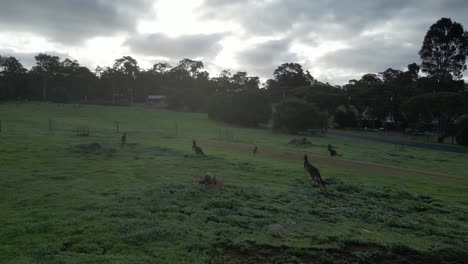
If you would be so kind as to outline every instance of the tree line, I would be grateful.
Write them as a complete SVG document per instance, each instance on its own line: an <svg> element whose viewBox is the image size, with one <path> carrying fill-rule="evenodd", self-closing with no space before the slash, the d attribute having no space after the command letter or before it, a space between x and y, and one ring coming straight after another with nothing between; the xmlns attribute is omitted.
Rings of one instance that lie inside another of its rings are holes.
<svg viewBox="0 0 468 264"><path fill-rule="evenodd" d="M184 58L175 67L165 63L157 63L149 69L142 69L134 58L127 56L117 59L111 67L98 67L92 71L75 60L66 59L62 60L57 56L42 53L35 56L36 65L27 71L17 58L0 56L0 100L40 100L56 102L71 102L124 105L145 101L148 94L166 94L169 109L209 113L210 118L240 125L254 127L272 120L274 128L297 133L311 128L322 129L332 126L339 128L379 128L420 131L435 131L441 139L457 134L457 122L467 111L468 88L463 79L468 51L468 35L461 24L444 17L429 28L419 52L421 63L410 63L405 70L389 68L379 73L369 73L342 86L334 85L317 80L298 63L284 63L274 70L273 77L261 85L260 79L245 72L222 71L218 76L212 77L204 68L203 62Z"/></svg>

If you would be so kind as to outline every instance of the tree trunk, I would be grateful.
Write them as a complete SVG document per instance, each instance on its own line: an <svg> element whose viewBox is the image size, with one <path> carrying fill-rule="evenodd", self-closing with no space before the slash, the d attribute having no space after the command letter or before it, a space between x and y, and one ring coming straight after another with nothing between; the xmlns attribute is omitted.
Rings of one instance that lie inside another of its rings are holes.
<svg viewBox="0 0 468 264"><path fill-rule="evenodd" d="M45 101L47 100L47 78L45 77L43 77L43 94L42 98L43 96L42 100Z"/></svg>

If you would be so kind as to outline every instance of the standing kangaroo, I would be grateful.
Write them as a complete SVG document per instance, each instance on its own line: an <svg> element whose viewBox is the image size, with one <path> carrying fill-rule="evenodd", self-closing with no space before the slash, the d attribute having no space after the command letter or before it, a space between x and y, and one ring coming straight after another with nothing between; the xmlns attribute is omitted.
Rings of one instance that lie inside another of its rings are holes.
<svg viewBox="0 0 468 264"><path fill-rule="evenodd" d="M328 151L330 155L331 158L332 156L332 158L336 156L343 156L339 154L338 154L336 150L332 148L332 147L329 143L328 147Z"/></svg>
<svg viewBox="0 0 468 264"><path fill-rule="evenodd" d="M121 145L125 145L127 141L127 134L125 131L121 137Z"/></svg>
<svg viewBox="0 0 468 264"><path fill-rule="evenodd" d="M207 157L204 153L202 149L197 145L195 140L193 140L192 148L198 156L199 155L200 155L204 157Z"/></svg>
<svg viewBox="0 0 468 264"><path fill-rule="evenodd" d="M257 145L254 145L253 153L254 157L257 153L258 151L258 149Z"/></svg>
<svg viewBox="0 0 468 264"><path fill-rule="evenodd" d="M315 167L309 163L307 154L304 154L304 170L310 175L313 180L323 187L326 188L321 177L319 170Z"/></svg>

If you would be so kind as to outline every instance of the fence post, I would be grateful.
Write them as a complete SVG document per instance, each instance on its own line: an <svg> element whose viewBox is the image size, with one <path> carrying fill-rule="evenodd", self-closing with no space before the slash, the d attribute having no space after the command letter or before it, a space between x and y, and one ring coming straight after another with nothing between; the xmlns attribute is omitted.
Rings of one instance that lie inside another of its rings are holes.
<svg viewBox="0 0 468 264"><path fill-rule="evenodd" d="M49 119L49 130L52 131L52 121L53 120Z"/></svg>
<svg viewBox="0 0 468 264"><path fill-rule="evenodd" d="M118 135L119 131L119 123L120 122L116 121L116 132Z"/></svg>

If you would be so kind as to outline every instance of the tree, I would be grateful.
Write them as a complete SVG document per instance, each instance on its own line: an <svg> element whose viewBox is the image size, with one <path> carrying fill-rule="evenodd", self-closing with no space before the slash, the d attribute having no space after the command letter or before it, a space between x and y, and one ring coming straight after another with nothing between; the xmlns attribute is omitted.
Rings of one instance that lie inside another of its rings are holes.
<svg viewBox="0 0 468 264"><path fill-rule="evenodd" d="M19 61L17 58L13 57L4 57L0 56L0 76L5 76L9 75L22 74L26 73L27 71Z"/></svg>
<svg viewBox="0 0 468 264"><path fill-rule="evenodd" d="M467 102L465 97L458 93L442 92L444 93L429 93L412 97L402 106L402 110L410 124L415 125L422 122L424 124L429 125L433 125L439 137L444 138L451 135L449 134L450 128L461 114L465 114L467 111Z"/></svg>
<svg viewBox="0 0 468 264"><path fill-rule="evenodd" d="M383 121L391 111L391 92L385 87L384 82L377 74L364 74L360 80L351 80L350 83L344 86L348 97L348 105L351 104L355 106L359 111L364 120L371 121L373 124L375 120ZM393 73L388 73L388 77L397 74L393 69L389 71Z"/></svg>
<svg viewBox="0 0 468 264"><path fill-rule="evenodd" d="M297 87L310 85L313 79L309 72L304 72L301 65L297 63L285 63L276 68L273 74L274 79L280 83L285 85L289 87Z"/></svg>
<svg viewBox="0 0 468 264"><path fill-rule="evenodd" d="M81 66L80 65L76 60L72 60L68 58L67 58L61 62L61 66L62 70L61 71L63 75L68 76L72 75L78 72L79 71Z"/></svg>
<svg viewBox="0 0 468 264"><path fill-rule="evenodd" d="M325 116L321 114L316 106L303 100L297 99L288 99L277 105L273 117L273 125L275 129L286 129L290 133L304 132L308 129L324 129Z"/></svg>
<svg viewBox="0 0 468 264"><path fill-rule="evenodd" d="M437 82L440 82L452 80L460 80L463 76L463 71L466 70L466 65L465 61L468 54L468 39L462 25L448 18L442 18L431 26L424 39L422 47L419 53L422 61L421 69L431 77L435 78Z"/></svg>
<svg viewBox="0 0 468 264"><path fill-rule="evenodd" d="M135 98L135 87L133 83L137 76L140 71L137 60L129 56L123 56L122 58L115 60L113 67L114 73L120 73L121 77L121 83L115 83L113 84L117 87L113 88L115 89L119 88L117 86L124 86L123 90L123 94L126 94L130 103L133 103Z"/></svg>
<svg viewBox="0 0 468 264"><path fill-rule="evenodd" d="M247 72L236 72L232 77L232 83L237 87L233 90L237 90L254 91L259 89L259 85L260 81L259 82L259 77L256 76L252 77L247 75Z"/></svg>
<svg viewBox="0 0 468 264"><path fill-rule="evenodd" d="M123 73L123 74L131 79L135 79L137 74L140 70L140 68L136 59L135 59L130 56L123 56L122 58L118 59L116 59L114 65L113 64L113 69L119 72Z"/></svg>
<svg viewBox="0 0 468 264"><path fill-rule="evenodd" d="M62 82L62 94L58 100L59 101L71 100L80 102L84 100L85 101L88 99L90 88L93 83L96 79L96 76L86 67L80 65L77 60L66 59L61 62L61 68L59 78Z"/></svg>
<svg viewBox="0 0 468 264"><path fill-rule="evenodd" d="M59 74L60 73L61 65L60 59L58 56L54 56L42 53L40 53L34 57L36 61L36 66L33 67L32 70L34 72L46 73L49 76L55 76Z"/></svg>
<svg viewBox="0 0 468 264"><path fill-rule="evenodd" d="M336 108L338 106L346 103L346 96L345 92L341 87L337 86L333 86L327 83L316 81L312 85L303 87L298 87L291 91L291 94L298 98L304 99L310 103L314 103L321 111L325 110L328 112L333 112Z"/></svg>
<svg viewBox="0 0 468 264"><path fill-rule="evenodd" d="M353 128L357 127L358 123L359 114L357 110L354 106L350 105L351 106L340 105L342 106L337 107L334 114L334 120L335 122L338 126L338 128Z"/></svg>
<svg viewBox="0 0 468 264"><path fill-rule="evenodd" d="M228 93L244 91L255 91L259 89L259 77L255 76L248 76L248 72L238 72L233 74L228 70L223 70L218 77L213 78L212 80L216 85L216 91L222 93Z"/></svg>
<svg viewBox="0 0 468 264"><path fill-rule="evenodd" d="M419 93L416 89L416 83L418 76L419 66L414 63L409 65L408 66L408 71L404 72L405 71L395 70L390 68L385 71L380 73L382 77L383 83L383 96L385 97L383 100L385 107L384 109L387 111L396 123L396 125L404 125L404 120L402 116L400 107L404 101L415 95Z"/></svg>
<svg viewBox="0 0 468 264"><path fill-rule="evenodd" d="M232 79L232 72L231 74L230 70L222 70L218 77L216 77L212 78L212 82L215 84L217 93L224 93L229 92L233 90L232 87L231 81Z"/></svg>
<svg viewBox="0 0 468 264"><path fill-rule="evenodd" d="M290 96L289 92L294 89L299 87L303 87L311 85L314 79L307 70L305 73L301 65L297 63L284 63L277 68L274 72L274 79L267 80L267 88L271 97L275 102L279 102L283 98Z"/></svg>
<svg viewBox="0 0 468 264"><path fill-rule="evenodd" d="M457 143L464 146L468 146L468 115L462 115L456 122L456 137Z"/></svg>
<svg viewBox="0 0 468 264"><path fill-rule="evenodd" d="M181 60L177 66L171 69L172 73L179 78L195 77L199 71L199 70L204 68L204 66L203 62L193 60L186 58L182 60Z"/></svg>
<svg viewBox="0 0 468 264"><path fill-rule="evenodd" d="M259 124L268 122L270 118L272 109L270 102L264 91L260 90L252 91L254 90L245 90L234 93L221 93L211 100L208 112L210 118L216 120L222 121L239 125L250 127L257 127Z"/></svg>
<svg viewBox="0 0 468 264"><path fill-rule="evenodd" d="M416 63L412 63L407 66L408 69L408 73L412 76L414 81L417 80L419 74L420 68L420 66Z"/></svg>
<svg viewBox="0 0 468 264"><path fill-rule="evenodd" d="M151 71L157 74L162 74L166 72L172 68L172 66L170 64L166 63L158 63L154 64Z"/></svg>
<svg viewBox="0 0 468 264"><path fill-rule="evenodd" d="M40 75L42 79L42 89L43 87L42 98L43 100L47 100L47 81L51 78L53 78L60 74L61 65L59 57L41 53L40 53L34 57L36 61L36 65L31 70L31 72Z"/></svg>
<svg viewBox="0 0 468 264"><path fill-rule="evenodd" d="M214 93L215 89L214 85L209 78L209 73L205 71L201 71L204 67L203 62L189 59L184 59L179 62L180 63L165 74L166 81L163 90L168 97L168 107L175 110L192 111L198 112L207 111L209 99L211 100L210 96Z"/></svg>
<svg viewBox="0 0 468 264"><path fill-rule="evenodd" d="M19 61L19 60L14 57L4 57L0 56L0 81L1 79L0 88L4 85L4 89L1 90L0 98L9 99L16 99L18 95L18 90L23 84L25 79L25 75L27 71Z"/></svg>

